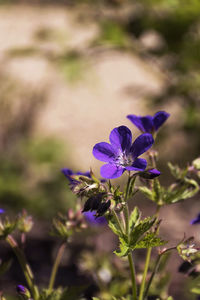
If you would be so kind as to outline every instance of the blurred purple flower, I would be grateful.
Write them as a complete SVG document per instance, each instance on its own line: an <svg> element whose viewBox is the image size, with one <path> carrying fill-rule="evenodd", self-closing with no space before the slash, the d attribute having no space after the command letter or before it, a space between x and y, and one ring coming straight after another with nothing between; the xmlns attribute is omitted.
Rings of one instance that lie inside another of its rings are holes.
<svg viewBox="0 0 200 300"><path fill-rule="evenodd" d="M110 143L102 142L95 145L93 149L93 154L95 158L99 160L108 163L101 167L101 171L100 172L102 177L110 179L117 178L121 176L125 170L132 171L144 171L147 165L146 159L137 158L142 154L150 148L154 142L152 135L147 133L141 135L132 143L132 134L129 128L125 126L120 126L112 130L109 137Z"/></svg>
<svg viewBox="0 0 200 300"><path fill-rule="evenodd" d="M88 222L89 223L92 225L103 225L107 224L107 221L105 217L101 216L97 218L94 213L95 212L88 211L90 212L84 212L84 215L86 219Z"/></svg>
<svg viewBox="0 0 200 300"><path fill-rule="evenodd" d="M4 209L0 208L0 214L2 214L6 211Z"/></svg>
<svg viewBox="0 0 200 300"><path fill-rule="evenodd" d="M160 111L156 113L154 114L156 115L152 116L148 115L144 116L128 115L127 117L138 129L144 133L152 133L152 134L158 130L168 118L170 115L171 114L164 112L166 111Z"/></svg>
<svg viewBox="0 0 200 300"><path fill-rule="evenodd" d="M190 224L192 225L199 224L200 224L200 212L195 219L191 220Z"/></svg>
<svg viewBox="0 0 200 300"><path fill-rule="evenodd" d="M74 172L70 169L68 168L64 168L61 170L62 172L68 180L71 186L73 186L79 184L79 181L78 181L71 177L74 175L81 175L85 176L89 178L91 178L90 172L89 171L82 173L84 172Z"/></svg>

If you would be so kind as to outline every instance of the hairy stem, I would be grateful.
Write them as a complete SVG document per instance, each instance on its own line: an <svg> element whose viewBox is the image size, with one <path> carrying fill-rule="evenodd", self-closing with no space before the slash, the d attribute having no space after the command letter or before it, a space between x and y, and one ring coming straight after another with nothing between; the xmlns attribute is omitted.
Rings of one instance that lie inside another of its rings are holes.
<svg viewBox="0 0 200 300"><path fill-rule="evenodd" d="M48 288L50 292L52 290L54 285L57 272L58 268L64 253L64 251L66 247L66 242L65 242L63 243L62 243L58 251L55 262L54 263L51 274L49 283L49 287Z"/></svg>
<svg viewBox="0 0 200 300"><path fill-rule="evenodd" d="M31 269L26 260L25 254L21 250L18 245L14 238L10 235L8 235L6 239L6 240L13 250L19 262L22 269L28 285L34 299L35 300L39 299L39 292L37 287L34 283L34 277Z"/></svg>
<svg viewBox="0 0 200 300"><path fill-rule="evenodd" d="M145 263L145 267L143 273L142 281L141 283L139 296L139 300L143 300L143 298L145 287L146 279L149 267L149 265L151 257L152 248L148 248L147 251ZM156 221L158 220L159 216L160 206L157 206L155 215L156 219ZM156 232L157 234L159 231L159 227L158 225ZM151 285L151 282L150 283Z"/></svg>
<svg viewBox="0 0 200 300"><path fill-rule="evenodd" d="M154 266L151 276L147 284L147 286L145 290L144 297L145 298L147 297L149 290L150 287L156 273L158 269L160 262L161 259L164 254L172 250L174 250L177 248L175 247L171 247L173 248L166 249L166 250L162 252L158 255L156 260Z"/></svg>
<svg viewBox="0 0 200 300"><path fill-rule="evenodd" d="M145 264L144 272L143 273L142 282L140 287L139 300L142 300L143 298L144 291L145 287L146 278L149 266L151 256L152 248L148 248L147 251L146 259Z"/></svg>

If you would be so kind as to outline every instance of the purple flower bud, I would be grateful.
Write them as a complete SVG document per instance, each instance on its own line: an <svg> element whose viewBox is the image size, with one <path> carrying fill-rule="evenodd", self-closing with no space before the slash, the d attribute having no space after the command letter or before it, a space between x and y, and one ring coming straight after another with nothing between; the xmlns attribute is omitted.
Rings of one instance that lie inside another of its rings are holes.
<svg viewBox="0 0 200 300"><path fill-rule="evenodd" d="M145 179L153 179L157 177L161 174L160 171L159 171L156 169L150 169L143 172L141 172L140 171L139 176Z"/></svg>
<svg viewBox="0 0 200 300"><path fill-rule="evenodd" d="M98 210L97 208L96 217L99 217L103 215L109 208L111 204L111 201L109 200L106 202L104 202L100 204Z"/></svg>
<svg viewBox="0 0 200 300"><path fill-rule="evenodd" d="M82 212L85 212L91 210L91 211L96 210L98 209L100 204L101 204L102 199L105 194L106 193L99 193L99 194L92 196L86 201L83 209Z"/></svg>
<svg viewBox="0 0 200 300"><path fill-rule="evenodd" d="M190 224L193 225L200 224L200 212L195 219L191 220Z"/></svg>
<svg viewBox="0 0 200 300"><path fill-rule="evenodd" d="M25 294L26 292L26 288L22 285L17 285L16 289L19 294Z"/></svg>

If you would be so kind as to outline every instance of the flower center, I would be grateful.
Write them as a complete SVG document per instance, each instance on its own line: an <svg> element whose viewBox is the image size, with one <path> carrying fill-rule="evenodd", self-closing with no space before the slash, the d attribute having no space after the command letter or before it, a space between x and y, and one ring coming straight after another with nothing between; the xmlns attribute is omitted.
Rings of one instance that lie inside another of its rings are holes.
<svg viewBox="0 0 200 300"><path fill-rule="evenodd" d="M134 161L131 155L124 152L121 153L117 156L115 161L116 165L120 166L124 166L124 167L132 165L133 161Z"/></svg>

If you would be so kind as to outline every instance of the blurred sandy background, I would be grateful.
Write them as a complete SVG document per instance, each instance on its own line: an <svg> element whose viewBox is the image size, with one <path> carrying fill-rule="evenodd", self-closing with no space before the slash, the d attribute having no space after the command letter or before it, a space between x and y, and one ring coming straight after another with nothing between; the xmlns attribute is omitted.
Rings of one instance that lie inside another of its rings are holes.
<svg viewBox="0 0 200 300"><path fill-rule="evenodd" d="M167 1L162 1L160 6L153 1L123 1L98 1L94 3L76 2L28 2L2 1L0 8L0 101L1 105L0 118L1 125L0 134L0 160L1 164L0 199L2 206L13 212L25 207L38 217L51 216L59 209L65 209L74 199L67 189L65 180L60 173L61 167L69 167L77 171L87 171L92 167L98 175L101 164L92 157L92 149L95 143L108 140L110 131L116 126L125 125L131 128L136 138L139 133L125 117L129 114L153 114L159 110L165 110L171 114L160 135L159 147L161 154L159 165L163 174L163 182L168 182L168 172L164 166L165 161L179 162L182 166L199 155L199 131L200 127L199 104L200 75L197 66L200 60L198 52L199 30L199 18L195 11L200 11L198 3L194 0L190 10L186 5L182 7L182 17L189 14L190 18L182 18L178 15L180 10L179 1L171 7ZM170 234L173 240L182 238L184 232L195 235L200 238L195 227L191 228L189 222L200 207L197 199L184 205L180 204L167 208L167 214L163 215L164 234ZM186 43L186 37L195 50L190 52ZM66 196L69 200L67 206Z"/></svg>

